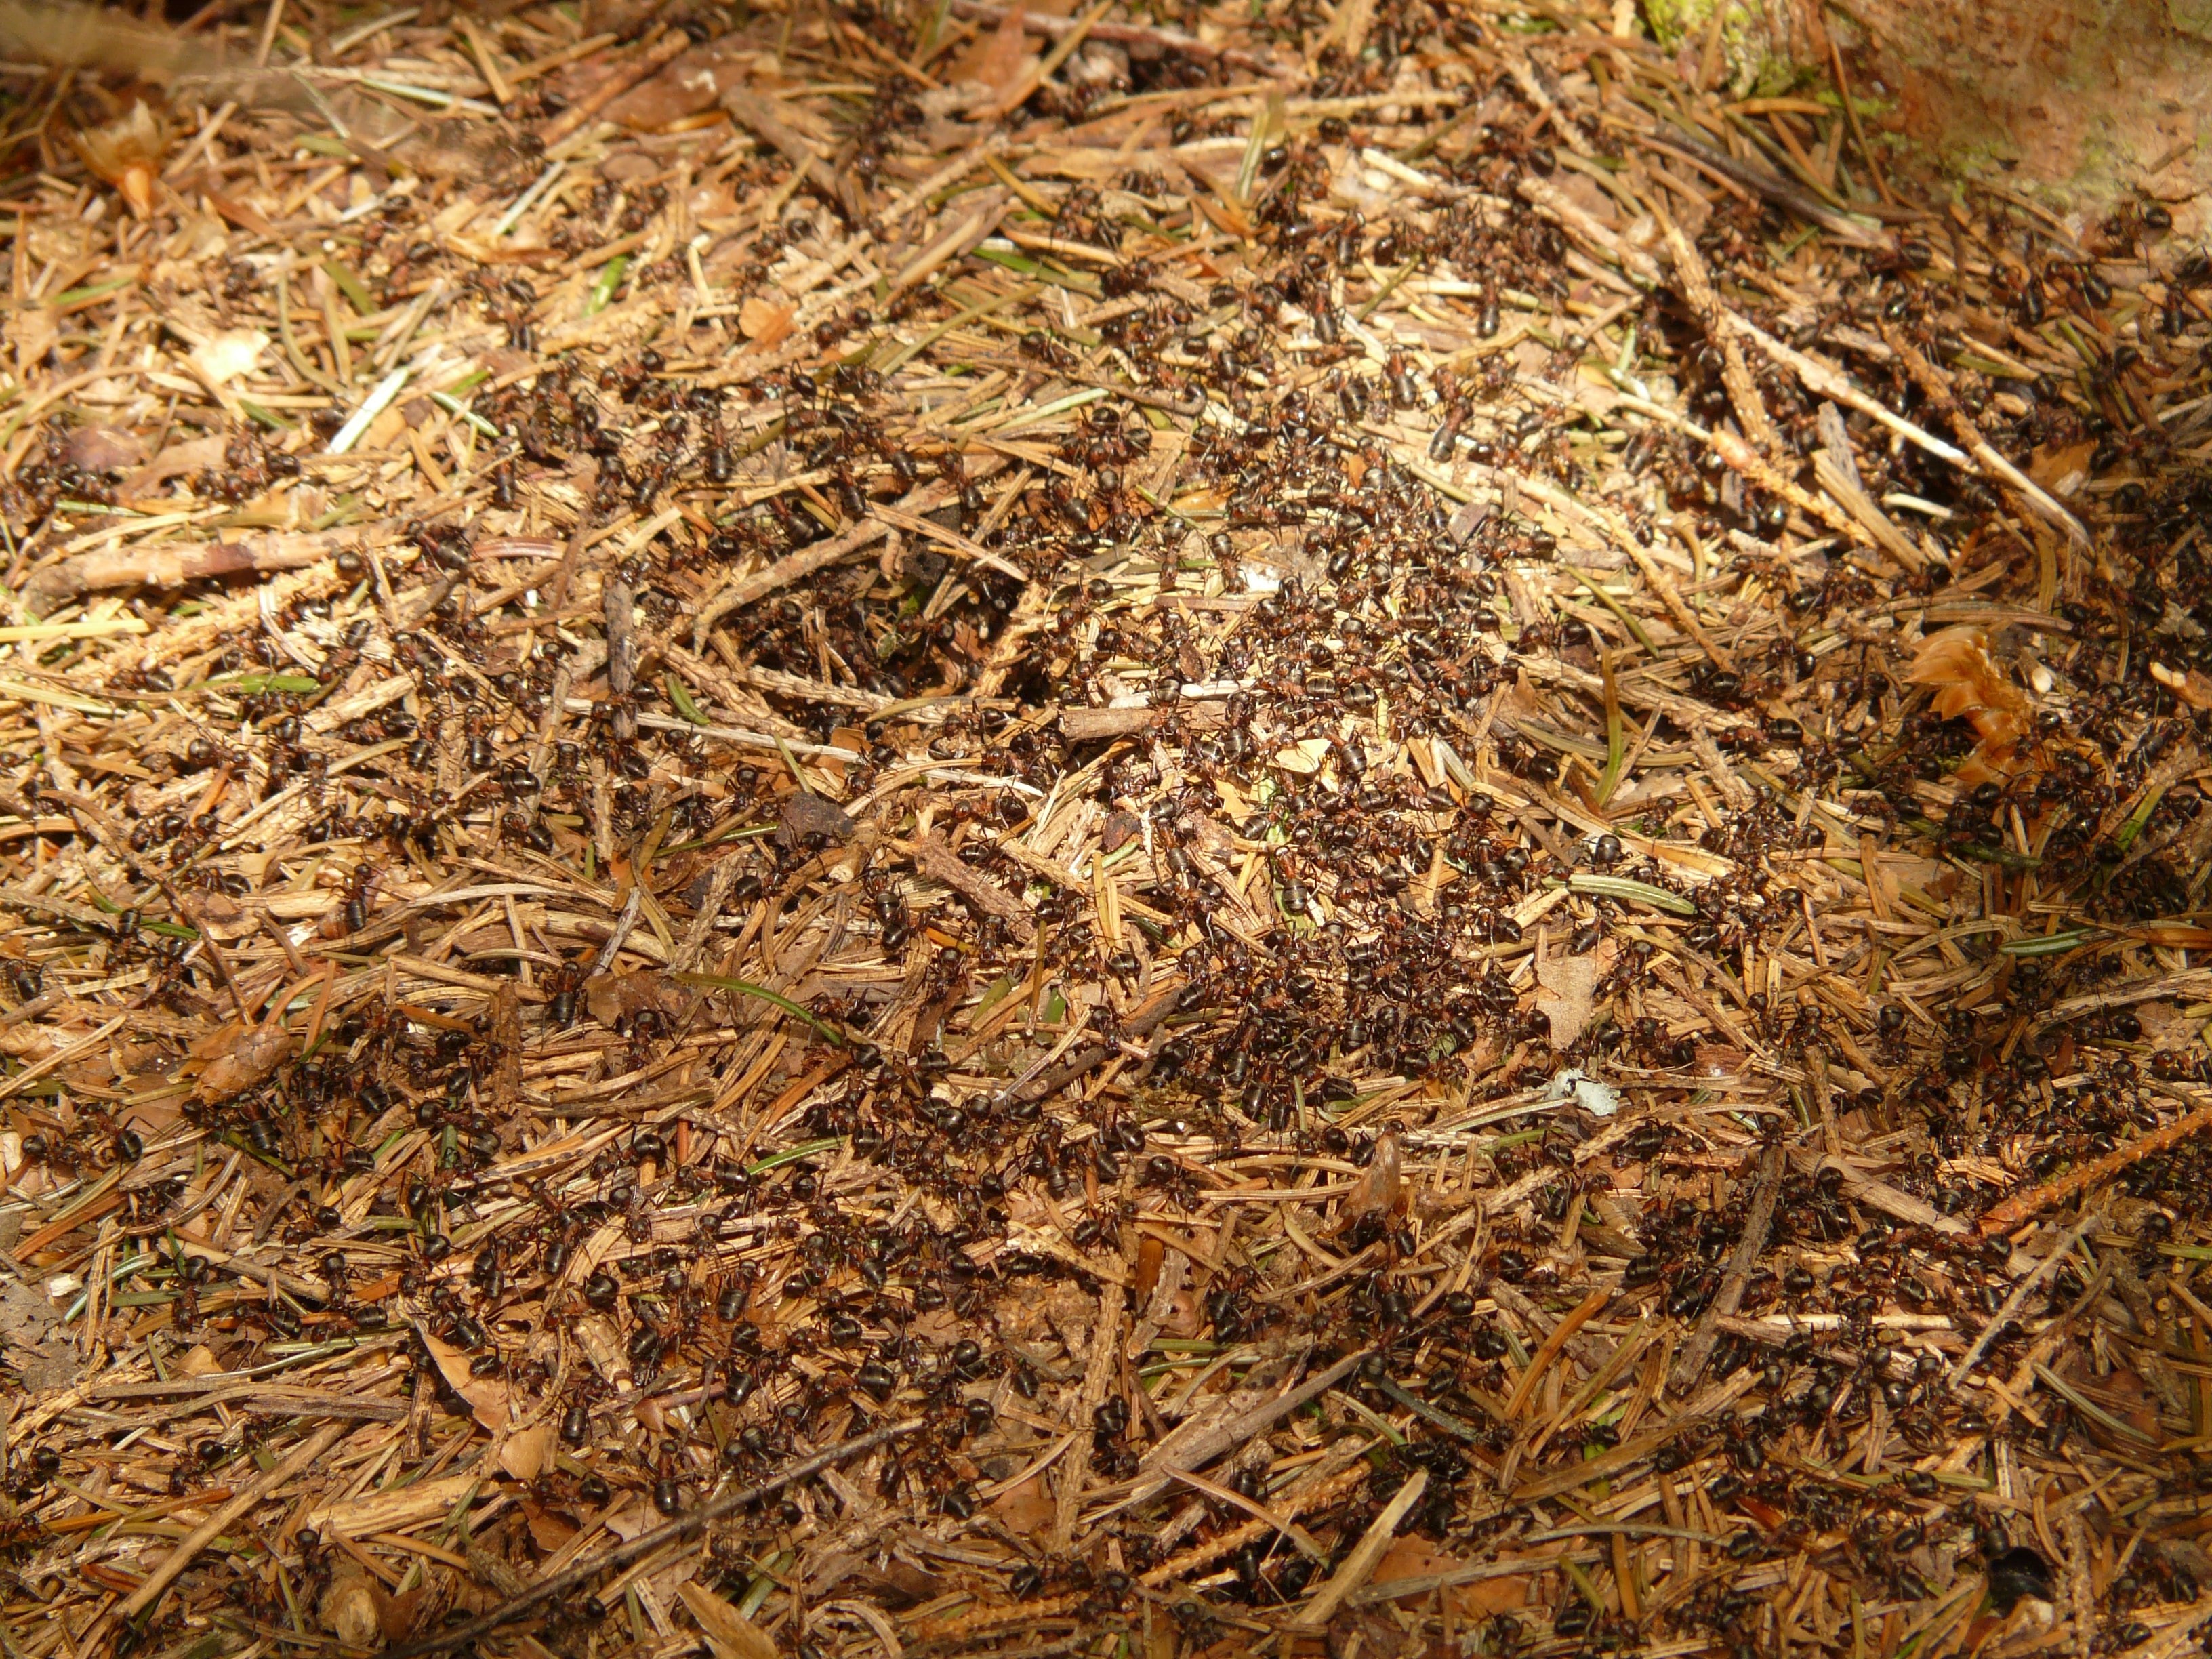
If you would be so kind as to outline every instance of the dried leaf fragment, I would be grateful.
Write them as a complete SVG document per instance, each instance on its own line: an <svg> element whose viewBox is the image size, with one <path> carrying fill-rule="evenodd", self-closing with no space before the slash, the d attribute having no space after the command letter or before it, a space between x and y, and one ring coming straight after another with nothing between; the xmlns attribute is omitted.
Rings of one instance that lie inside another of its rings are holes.
<svg viewBox="0 0 2212 1659"><path fill-rule="evenodd" d="M2152 678L2173 691L2178 698L2192 708L2199 709L2212 708L2212 678L2194 667L2179 671L2154 660L2148 665Z"/></svg>
<svg viewBox="0 0 2212 1659"><path fill-rule="evenodd" d="M1555 954L1536 963L1534 973L1540 988L1534 999L1535 1007L1547 1017L1551 1025L1553 1048L1562 1050L1570 1048L1587 1030L1594 1015L1595 991L1618 956L1618 945L1609 938L1582 955Z"/></svg>
<svg viewBox="0 0 2212 1659"><path fill-rule="evenodd" d="M779 343L790 333L795 309L788 305L777 305L757 296L747 298L740 308L738 326L747 339L764 347L772 347Z"/></svg>
<svg viewBox="0 0 2212 1659"><path fill-rule="evenodd" d="M83 427L70 434L64 452L70 464L88 472L105 472L143 466L149 458L145 441L133 433L112 427L94 424Z"/></svg>
<svg viewBox="0 0 2212 1659"><path fill-rule="evenodd" d="M495 1434L506 1429L510 1414L506 1385L501 1381L472 1376L466 1352L424 1332L421 1337L448 1386L469 1405L478 1425Z"/></svg>
<svg viewBox="0 0 2212 1659"><path fill-rule="evenodd" d="M655 970L641 969L617 975L602 975L588 981L585 988L586 1005L594 1018L610 1029L643 1012L673 1014L681 1011L685 1002L684 994Z"/></svg>
<svg viewBox="0 0 2212 1659"><path fill-rule="evenodd" d="M153 208L153 190L167 152L169 139L165 125L145 102L134 102L125 115L100 126L85 129L76 135L76 143L88 167L104 181L118 189L137 218L148 218Z"/></svg>
<svg viewBox="0 0 2212 1659"><path fill-rule="evenodd" d="M719 1659L775 1659L776 1650L774 1642L726 1601L696 1582L680 1585L678 1594Z"/></svg>
<svg viewBox="0 0 2212 1659"><path fill-rule="evenodd" d="M239 329L216 333L193 348L190 359L213 386L221 386L253 371L270 344L270 337L258 330Z"/></svg>
<svg viewBox="0 0 2212 1659"><path fill-rule="evenodd" d="M208 1060L195 1086L195 1093L201 1103L212 1104L245 1092L269 1077L291 1052L295 1036L279 1020L248 1028L230 1023L217 1032L212 1043L202 1045L201 1053Z"/></svg>
<svg viewBox="0 0 2212 1659"><path fill-rule="evenodd" d="M1376 1142L1370 1161L1344 1200L1334 1231L1341 1233L1367 1218L1387 1218L1399 1212L1405 1203L1401 1142L1395 1132L1385 1132Z"/></svg>
<svg viewBox="0 0 2212 1659"><path fill-rule="evenodd" d="M368 1650L382 1644L386 1595L362 1571L347 1562L336 1571L319 1601L316 1613L322 1626L347 1647Z"/></svg>
<svg viewBox="0 0 2212 1659"><path fill-rule="evenodd" d="M854 821L830 799L809 791L793 795L780 811L775 839L779 846L790 849L810 836L820 836L826 842L841 844L850 838L855 829Z"/></svg>
<svg viewBox="0 0 2212 1659"><path fill-rule="evenodd" d="M1986 635L1980 628L1960 624L1929 635L1922 644L1904 678L1910 684L1936 688L1933 708L1942 718L1965 718L1980 739L1976 751L1956 773L1957 781L1969 785L2008 776L2023 765L2032 726L2032 711L2026 698L1998 667L1990 653Z"/></svg>

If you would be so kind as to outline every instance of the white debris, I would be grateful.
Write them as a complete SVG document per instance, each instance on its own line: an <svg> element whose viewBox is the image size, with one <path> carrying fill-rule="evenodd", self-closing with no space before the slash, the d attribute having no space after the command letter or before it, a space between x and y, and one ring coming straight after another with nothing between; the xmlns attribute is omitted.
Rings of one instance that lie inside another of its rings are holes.
<svg viewBox="0 0 2212 1659"><path fill-rule="evenodd" d="M1547 1091L1551 1098L1562 1101L1571 1097L1584 1109L1598 1117L1610 1117L1619 1111L1622 1103L1620 1095L1611 1085L1591 1077L1578 1068L1569 1068L1552 1077Z"/></svg>

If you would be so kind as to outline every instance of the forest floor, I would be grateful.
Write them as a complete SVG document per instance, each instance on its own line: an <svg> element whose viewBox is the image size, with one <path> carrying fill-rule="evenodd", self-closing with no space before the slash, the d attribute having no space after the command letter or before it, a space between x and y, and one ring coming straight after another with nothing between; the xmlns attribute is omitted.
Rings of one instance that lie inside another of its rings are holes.
<svg viewBox="0 0 2212 1659"><path fill-rule="evenodd" d="M0 65L10 126L0 695L0 1624L8 1659L338 1653L947 1655L1849 1654L1854 1659L2195 1652L2212 1583L2212 811L2207 268L2148 204L2064 222L2021 194L1911 179L1829 77L1746 101L1644 40L1633 10L1367 0L1054 16L957 0L918 10L361 12L287 0L167 31L108 18L65 73ZM168 96L137 106L116 65L166 76Z"/></svg>

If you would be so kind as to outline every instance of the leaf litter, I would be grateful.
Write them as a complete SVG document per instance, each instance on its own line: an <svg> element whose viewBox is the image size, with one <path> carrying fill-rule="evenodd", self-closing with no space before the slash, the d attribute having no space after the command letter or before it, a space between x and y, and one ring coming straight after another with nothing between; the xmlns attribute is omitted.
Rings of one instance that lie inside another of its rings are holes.
<svg viewBox="0 0 2212 1659"><path fill-rule="evenodd" d="M16 124L1 492L13 653L0 672L0 1354L9 1653L358 1651L859 1653L2180 1652L2201 1638L2207 1329L2207 783L2205 264L2156 202L2061 218L2000 183L1925 182L1832 78L1738 99L1616 7L1086 8L337 8L295 1L173 29L64 6L0 12Z"/></svg>

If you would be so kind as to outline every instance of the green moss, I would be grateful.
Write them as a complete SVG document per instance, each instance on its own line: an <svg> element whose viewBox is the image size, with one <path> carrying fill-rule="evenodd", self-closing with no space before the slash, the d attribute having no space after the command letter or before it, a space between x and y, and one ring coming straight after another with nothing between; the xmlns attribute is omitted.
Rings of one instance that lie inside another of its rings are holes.
<svg viewBox="0 0 2212 1659"><path fill-rule="evenodd" d="M1716 4L1725 6L1720 29L1720 51L1729 84L1735 95L1778 95L1790 89L1801 79L1801 68L1772 49L1765 19L1758 9L1741 0L1643 0L1644 13L1655 40L1668 52L1701 51L1712 22Z"/></svg>

